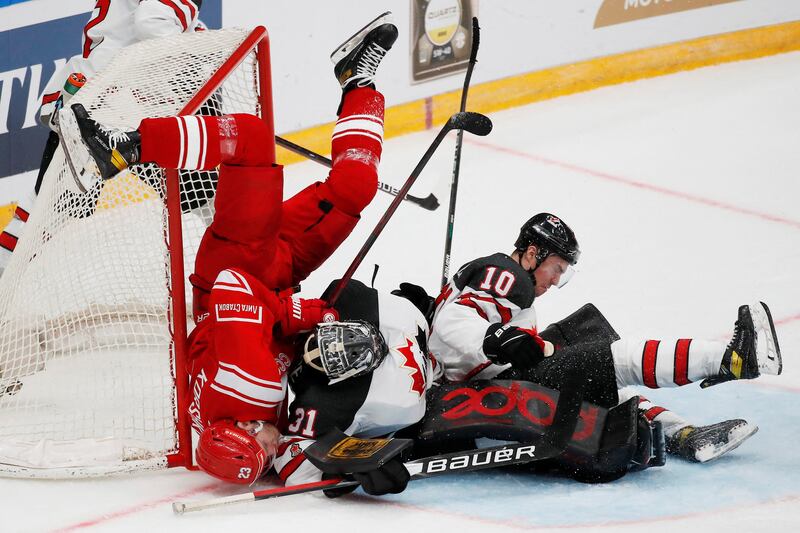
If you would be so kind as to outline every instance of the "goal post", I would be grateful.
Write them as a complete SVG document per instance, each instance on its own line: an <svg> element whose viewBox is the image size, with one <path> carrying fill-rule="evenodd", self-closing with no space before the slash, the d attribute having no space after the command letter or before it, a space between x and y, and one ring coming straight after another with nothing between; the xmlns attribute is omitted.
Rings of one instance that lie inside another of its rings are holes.
<svg viewBox="0 0 800 533"><path fill-rule="evenodd" d="M93 476L175 466L192 466L192 436L187 408L190 395L186 362L188 281L201 236L212 218L217 171L166 171L151 164L136 165L105 182L90 176L74 176L60 146L47 171L37 202L0 283L0 476L55 478ZM90 79L69 103L80 103L103 125L134 130L143 118L191 114L251 113L260 116L274 134L268 33L265 28L212 30L141 42L120 51L105 70ZM62 142L78 142L75 131L64 127ZM265 147L274 158L274 142Z"/></svg>

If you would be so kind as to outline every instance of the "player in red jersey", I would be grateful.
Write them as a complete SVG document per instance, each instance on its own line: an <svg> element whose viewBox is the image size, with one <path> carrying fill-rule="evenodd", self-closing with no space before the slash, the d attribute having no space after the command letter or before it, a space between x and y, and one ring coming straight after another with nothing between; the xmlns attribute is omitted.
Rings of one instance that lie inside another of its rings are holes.
<svg viewBox="0 0 800 533"><path fill-rule="evenodd" d="M326 180L312 185L283 202L283 169L266 158L261 148L272 140L270 131L258 117L244 114L217 116L181 116L143 120L136 132L111 131L92 120L80 105L72 106L85 144L97 164L101 178L108 179L127 166L139 162L154 162L165 168L208 170L220 166L220 177L215 200L216 213L201 242L192 276L194 317L197 325L189 340L191 414L194 427L201 434L197 452L198 465L211 475L233 482L252 483L269 468L277 448L279 419L286 390L286 374L293 357L290 342L296 333L312 329L319 321L336 318L322 300L305 300L285 295L286 290L301 281L322 264L352 231L361 213L377 192L377 168L382 151L384 99L373 84L376 68L399 34L386 13L377 18L337 48L331 56L343 93L339 116L332 138L332 169Z"/></svg>

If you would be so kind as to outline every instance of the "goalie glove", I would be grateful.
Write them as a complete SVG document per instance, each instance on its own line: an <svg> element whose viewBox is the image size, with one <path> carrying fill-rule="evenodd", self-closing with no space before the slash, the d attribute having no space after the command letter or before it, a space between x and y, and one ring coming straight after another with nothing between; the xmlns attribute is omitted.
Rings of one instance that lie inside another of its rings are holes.
<svg viewBox="0 0 800 533"><path fill-rule="evenodd" d="M484 352L491 361L497 364L511 364L513 368L521 370L533 368L546 357L551 356L554 352L553 344L541 338L535 328L527 329L511 325L505 325L498 323L489 327L484 338L483 347Z"/></svg>
<svg viewBox="0 0 800 533"><path fill-rule="evenodd" d="M370 495L377 496L388 494L397 494L404 491L410 479L410 475L399 456L395 457L378 468L366 472L349 474L345 479L353 479L359 482L364 492ZM339 489L331 489L323 491L328 498L335 498L350 493L358 487L353 486ZM323 479L334 477L333 475L324 474Z"/></svg>
<svg viewBox="0 0 800 533"><path fill-rule="evenodd" d="M332 322L338 320L338 315L336 311L328 306L326 301L319 299L304 299L293 296L287 296L279 300L280 306L278 322L282 336L286 337L295 335L301 332L310 331L315 328L317 324L324 322Z"/></svg>

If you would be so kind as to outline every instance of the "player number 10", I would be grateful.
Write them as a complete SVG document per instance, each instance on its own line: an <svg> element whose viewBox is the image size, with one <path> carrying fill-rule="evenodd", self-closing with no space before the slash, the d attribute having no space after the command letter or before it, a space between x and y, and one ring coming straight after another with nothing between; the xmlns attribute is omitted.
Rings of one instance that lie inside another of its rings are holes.
<svg viewBox="0 0 800 533"><path fill-rule="evenodd" d="M500 296L506 296L514 285L515 280L515 276L507 270L502 270L496 280L494 279L498 268L493 266L487 268L485 277L479 287L483 290L494 290L494 292Z"/></svg>

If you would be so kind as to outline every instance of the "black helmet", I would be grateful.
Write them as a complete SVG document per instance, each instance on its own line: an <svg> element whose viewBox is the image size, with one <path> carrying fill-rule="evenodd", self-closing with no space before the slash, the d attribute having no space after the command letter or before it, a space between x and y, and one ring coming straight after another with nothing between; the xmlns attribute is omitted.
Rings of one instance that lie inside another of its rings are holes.
<svg viewBox="0 0 800 533"><path fill-rule="evenodd" d="M580 256L580 249L574 233L561 219L549 213L539 213L527 221L522 227L518 238L515 243L516 250L525 251L530 245L534 245L538 248L537 257L537 264L541 264L544 259L551 254L555 254L561 257L571 265L576 265Z"/></svg>

